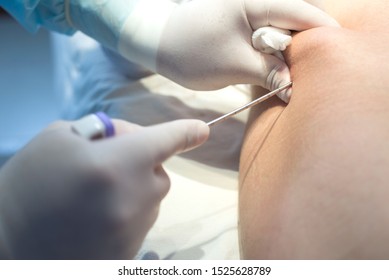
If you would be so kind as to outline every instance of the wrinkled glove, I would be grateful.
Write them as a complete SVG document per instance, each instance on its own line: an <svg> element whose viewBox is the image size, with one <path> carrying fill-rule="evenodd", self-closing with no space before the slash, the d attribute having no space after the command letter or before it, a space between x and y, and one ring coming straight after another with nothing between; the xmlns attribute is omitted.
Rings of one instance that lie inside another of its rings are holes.
<svg viewBox="0 0 389 280"><path fill-rule="evenodd" d="M258 51L252 44L252 33L260 28L272 26L284 30L294 30L298 31L321 26L338 26L335 20L319 9L301 0L195 0L179 4L168 0L16 0L0 3L30 30L35 30L39 24L58 31L70 34L76 30L80 30L111 49L118 51L129 60L161 74L186 87L201 90L218 89L232 84L247 83L258 85L272 90L290 81L289 69L278 52L272 53ZM288 101L291 89L279 95L284 101Z"/></svg>
<svg viewBox="0 0 389 280"><path fill-rule="evenodd" d="M207 90L218 89L232 84L247 83L258 85L272 90L290 81L290 75L286 63L274 54L263 53L255 49L252 44L252 36L254 31L262 27L272 26L286 30L294 30L298 31L321 26L338 26L337 22L321 10L301 0L193 0L180 5L168 0L147 0L83 1L69 0L69 19L76 28L81 30L121 53L126 58L161 74L186 87L199 90ZM284 92L281 96L283 100L288 101L290 92Z"/></svg>
<svg viewBox="0 0 389 280"><path fill-rule="evenodd" d="M253 47L251 39L254 31L261 27L272 26L288 30L301 30L321 26L338 26L335 20L317 8L301 0L195 0L178 6L158 1L158 8L152 9L154 0L139 1L137 17L129 17L120 34L119 50L125 57L144 65L188 88L203 90L218 89L232 84L247 83L258 85L272 90L290 81L290 76L288 68L285 63L274 55L266 54L258 51ZM135 41L133 34L137 35L140 39ZM283 100L288 101L288 95Z"/></svg>
<svg viewBox="0 0 389 280"><path fill-rule="evenodd" d="M176 121L149 127L143 127L117 120L113 122L119 135L112 138L93 141L87 140L72 132L69 123L57 123L46 129L0 169L0 257L22 259L124 259L134 257L148 231L156 219L161 201L168 191L171 182L160 163L176 153L185 151L203 143L208 136L209 128L202 121L188 120Z"/></svg>

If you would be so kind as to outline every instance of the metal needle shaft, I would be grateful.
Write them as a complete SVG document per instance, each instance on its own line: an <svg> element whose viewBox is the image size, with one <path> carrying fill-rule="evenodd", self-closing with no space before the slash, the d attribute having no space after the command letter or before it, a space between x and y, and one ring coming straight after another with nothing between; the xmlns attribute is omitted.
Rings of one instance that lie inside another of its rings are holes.
<svg viewBox="0 0 389 280"><path fill-rule="evenodd" d="M268 99L282 91L292 86L292 82L290 82L280 87L275 90L268 93L234 110L211 121L206 124L210 127L214 125L222 122L239 113L256 105Z"/></svg>

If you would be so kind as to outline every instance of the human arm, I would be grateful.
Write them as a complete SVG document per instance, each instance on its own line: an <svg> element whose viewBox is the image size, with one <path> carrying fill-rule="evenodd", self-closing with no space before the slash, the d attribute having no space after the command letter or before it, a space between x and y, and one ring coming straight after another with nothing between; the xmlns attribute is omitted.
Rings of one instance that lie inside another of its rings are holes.
<svg viewBox="0 0 389 280"><path fill-rule="evenodd" d="M273 89L290 80L288 68L283 61L274 56L260 53L252 47L251 38L253 31L260 27L271 25L285 29L302 30L319 26L336 26L336 22L322 11L300 0L286 1L276 0L226 0L196 0L178 5L169 0L93 1L81 1L71 0L54 2L45 0L35 1L35 5L29 14L19 14L23 7L23 0L3 1L4 6L33 29L40 24L53 29L69 33L80 30L111 49L116 50L128 59L159 73L188 88L210 90L224 87L231 84L250 83Z"/></svg>
<svg viewBox="0 0 389 280"><path fill-rule="evenodd" d="M183 120L145 128L121 121L114 121L119 135L112 138L92 141L82 138L71 131L69 123L56 123L44 131L6 164L0 171L0 227L3 231L3 243L8 247L7 258L26 259L125 259L134 257L147 232L157 217L160 202L168 191L170 183L161 163L173 154L188 150L204 142L208 136L208 127L201 121Z"/></svg>

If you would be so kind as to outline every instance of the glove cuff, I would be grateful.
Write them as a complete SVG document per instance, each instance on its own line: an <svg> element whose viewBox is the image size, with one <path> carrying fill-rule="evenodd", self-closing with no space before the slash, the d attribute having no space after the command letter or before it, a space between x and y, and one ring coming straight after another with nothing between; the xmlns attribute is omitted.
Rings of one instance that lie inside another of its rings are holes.
<svg viewBox="0 0 389 280"><path fill-rule="evenodd" d="M135 7L124 23L119 36L118 46L117 47L120 54L131 61L144 66L150 70L156 71L156 64L158 48L160 43L161 37L167 22L172 12L175 8L178 5L169 0L141 0Z"/></svg>
<svg viewBox="0 0 389 280"><path fill-rule="evenodd" d="M65 14L68 25L69 25L76 29L81 31L111 49L116 50L118 45L119 35L121 29L124 23L135 8L141 0L102 0L98 1L94 0L64 0L65 10Z"/></svg>

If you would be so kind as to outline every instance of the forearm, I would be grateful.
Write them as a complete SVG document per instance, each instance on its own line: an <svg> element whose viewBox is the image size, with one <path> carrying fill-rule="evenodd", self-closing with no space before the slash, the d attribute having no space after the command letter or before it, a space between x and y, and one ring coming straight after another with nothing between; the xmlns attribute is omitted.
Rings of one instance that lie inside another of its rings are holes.
<svg viewBox="0 0 389 280"><path fill-rule="evenodd" d="M89 0L85 1L73 0L34 0L30 1L22 0L17 0L13 1L1 1L1 6L17 19L25 28L32 32L36 31L40 26L63 33L69 34L73 33L77 30L81 30L96 39L102 38L98 41L113 42L118 39L119 32L129 14L133 11L135 7L141 0L127 0L124 6L122 1L118 0L106 1L101 1Z"/></svg>
<svg viewBox="0 0 389 280"><path fill-rule="evenodd" d="M99 42L109 48L120 52L123 56L130 60L155 71L156 55L160 37L168 17L176 5L172 0L130 0L126 1L118 0L103 1L89 0L84 1L74 0L34 0L30 1L24 0L16 0L14 1L4 1L0 4L22 24L28 31L35 32L41 26L51 30L67 34L72 34L77 30L81 31Z"/></svg>

